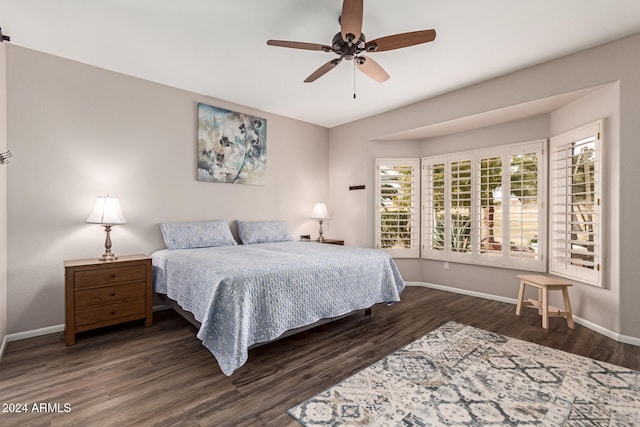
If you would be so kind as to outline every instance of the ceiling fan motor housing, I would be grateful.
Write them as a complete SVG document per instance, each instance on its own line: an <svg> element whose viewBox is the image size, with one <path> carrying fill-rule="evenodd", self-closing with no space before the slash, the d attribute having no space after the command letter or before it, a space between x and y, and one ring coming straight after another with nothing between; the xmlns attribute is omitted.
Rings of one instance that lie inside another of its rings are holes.
<svg viewBox="0 0 640 427"><path fill-rule="evenodd" d="M343 40L341 33L337 33L332 40L332 48L334 52L344 58L344 59L351 60L359 54L365 50L366 37L362 32L357 42L358 43L350 43Z"/></svg>

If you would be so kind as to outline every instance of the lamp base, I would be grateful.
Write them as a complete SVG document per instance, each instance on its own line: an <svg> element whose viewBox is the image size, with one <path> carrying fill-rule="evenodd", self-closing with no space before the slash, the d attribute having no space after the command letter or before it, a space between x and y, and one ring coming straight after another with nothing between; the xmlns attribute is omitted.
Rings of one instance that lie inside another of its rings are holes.
<svg viewBox="0 0 640 427"><path fill-rule="evenodd" d="M104 224L105 232L106 232L105 249L105 253L98 260L107 262L117 260L117 257L111 252L112 242L111 244L110 233L112 225L110 224Z"/></svg>
<svg viewBox="0 0 640 427"><path fill-rule="evenodd" d="M105 253L99 258L98 259L99 261L110 262L108 261L113 261L118 259L118 257L111 253Z"/></svg>
<svg viewBox="0 0 640 427"><path fill-rule="evenodd" d="M323 236L323 229L322 224L323 226L323 221L321 218L319 221L319 236L318 241L320 242L324 242L325 240Z"/></svg>

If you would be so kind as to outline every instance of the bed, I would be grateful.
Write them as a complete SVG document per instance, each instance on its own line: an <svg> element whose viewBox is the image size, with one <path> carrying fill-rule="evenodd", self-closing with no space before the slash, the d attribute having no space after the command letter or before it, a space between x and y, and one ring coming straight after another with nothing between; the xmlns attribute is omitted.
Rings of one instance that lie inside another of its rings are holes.
<svg viewBox="0 0 640 427"><path fill-rule="evenodd" d="M238 233L243 244L237 244L230 232L226 222L216 222L216 231L205 230L213 223L160 225L168 248L152 253L154 291L178 303L181 308L192 314L200 326L197 336L215 357L223 373L228 376L247 361L249 346L274 340L287 331L309 325L321 319L334 318L381 303L398 302L405 284L392 258L385 252L373 249L347 247L311 242L293 241L283 222L239 222Z"/></svg>

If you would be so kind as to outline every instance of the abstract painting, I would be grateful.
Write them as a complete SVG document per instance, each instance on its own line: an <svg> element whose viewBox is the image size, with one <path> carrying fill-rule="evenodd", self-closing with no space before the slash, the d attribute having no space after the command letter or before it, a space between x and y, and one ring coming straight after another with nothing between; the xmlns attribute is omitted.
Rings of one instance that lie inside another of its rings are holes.
<svg viewBox="0 0 640 427"><path fill-rule="evenodd" d="M198 103L198 180L210 182L261 185L265 185L266 173L266 119L232 111L200 103Z"/></svg>

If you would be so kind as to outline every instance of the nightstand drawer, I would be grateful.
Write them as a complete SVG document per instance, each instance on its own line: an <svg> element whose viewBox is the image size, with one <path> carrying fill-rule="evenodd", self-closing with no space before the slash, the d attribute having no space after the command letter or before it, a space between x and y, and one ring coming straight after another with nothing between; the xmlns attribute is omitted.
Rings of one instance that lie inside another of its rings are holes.
<svg viewBox="0 0 640 427"><path fill-rule="evenodd" d="M145 298L139 298L141 299L114 304L107 305L84 310L81 309L75 312L75 321L76 327L81 327L85 325L96 323L104 323L108 324L112 320L139 315L140 319L145 316Z"/></svg>
<svg viewBox="0 0 640 427"><path fill-rule="evenodd" d="M100 285L105 285L133 281L144 281L146 277L145 264L139 264L116 266L105 268L83 270L74 272L75 289L79 288Z"/></svg>
<svg viewBox="0 0 640 427"><path fill-rule="evenodd" d="M144 297L146 290L146 283L142 281L136 283L132 283L124 285L116 285L97 288L80 290L75 292L75 304L77 308L99 305L103 305L116 303Z"/></svg>

